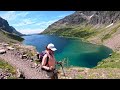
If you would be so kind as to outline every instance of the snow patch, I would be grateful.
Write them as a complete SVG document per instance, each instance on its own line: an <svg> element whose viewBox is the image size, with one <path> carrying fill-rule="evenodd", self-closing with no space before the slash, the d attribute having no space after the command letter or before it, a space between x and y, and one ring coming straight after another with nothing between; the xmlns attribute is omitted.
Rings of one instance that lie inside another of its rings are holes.
<svg viewBox="0 0 120 90"><path fill-rule="evenodd" d="M113 23L112 23L109 25L105 27L107 28L113 25Z"/></svg>

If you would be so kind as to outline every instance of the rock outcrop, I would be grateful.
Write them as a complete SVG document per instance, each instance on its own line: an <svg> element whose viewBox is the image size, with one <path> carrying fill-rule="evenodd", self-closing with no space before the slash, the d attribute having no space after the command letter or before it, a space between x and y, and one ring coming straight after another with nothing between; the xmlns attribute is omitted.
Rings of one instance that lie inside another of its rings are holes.
<svg viewBox="0 0 120 90"><path fill-rule="evenodd" d="M22 36L24 34L22 34L15 29L14 27L10 26L8 22L6 22L8 21L0 17L0 29L1 29L7 32L18 35L18 36Z"/></svg>

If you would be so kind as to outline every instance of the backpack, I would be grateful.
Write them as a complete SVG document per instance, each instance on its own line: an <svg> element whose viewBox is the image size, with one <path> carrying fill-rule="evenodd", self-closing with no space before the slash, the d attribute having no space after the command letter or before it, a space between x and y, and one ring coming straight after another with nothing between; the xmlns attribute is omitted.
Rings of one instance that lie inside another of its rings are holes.
<svg viewBox="0 0 120 90"><path fill-rule="evenodd" d="M47 52L43 51L39 54L39 62L42 63L42 60L44 56L46 53ZM48 64L49 57L47 55L47 60L45 66Z"/></svg>

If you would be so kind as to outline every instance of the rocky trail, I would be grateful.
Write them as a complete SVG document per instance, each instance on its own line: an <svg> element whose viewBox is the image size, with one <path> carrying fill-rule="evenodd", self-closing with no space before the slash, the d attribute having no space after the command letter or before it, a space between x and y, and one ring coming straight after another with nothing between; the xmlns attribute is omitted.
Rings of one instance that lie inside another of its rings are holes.
<svg viewBox="0 0 120 90"><path fill-rule="evenodd" d="M39 67L37 67L33 64L36 64L30 60L26 59L21 59L21 57L17 51L15 50L7 50L9 51L5 51L7 52L3 54L0 54L0 58L4 59L6 61L13 66L19 70L24 74L26 80L27 79L47 79L47 76L46 78L45 73L42 72L39 65Z"/></svg>

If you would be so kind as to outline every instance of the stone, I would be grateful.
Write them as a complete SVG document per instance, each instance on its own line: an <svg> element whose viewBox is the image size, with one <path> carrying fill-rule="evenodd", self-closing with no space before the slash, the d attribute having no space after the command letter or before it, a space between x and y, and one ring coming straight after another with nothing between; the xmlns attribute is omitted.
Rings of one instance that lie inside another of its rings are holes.
<svg viewBox="0 0 120 90"><path fill-rule="evenodd" d="M2 54L6 53L6 50L5 49L1 49L0 52L0 54Z"/></svg>
<svg viewBox="0 0 120 90"><path fill-rule="evenodd" d="M8 47L6 48L9 50L14 50L16 48Z"/></svg>
<svg viewBox="0 0 120 90"><path fill-rule="evenodd" d="M18 68L16 71L16 77L19 78L21 74L21 72Z"/></svg>
<svg viewBox="0 0 120 90"><path fill-rule="evenodd" d="M37 63L33 63L32 65L31 63L31 68L36 68L37 67Z"/></svg>
<svg viewBox="0 0 120 90"><path fill-rule="evenodd" d="M9 46L9 44L3 44L4 47Z"/></svg>
<svg viewBox="0 0 120 90"><path fill-rule="evenodd" d="M27 58L27 55L21 55L23 56L20 58L25 59Z"/></svg>

